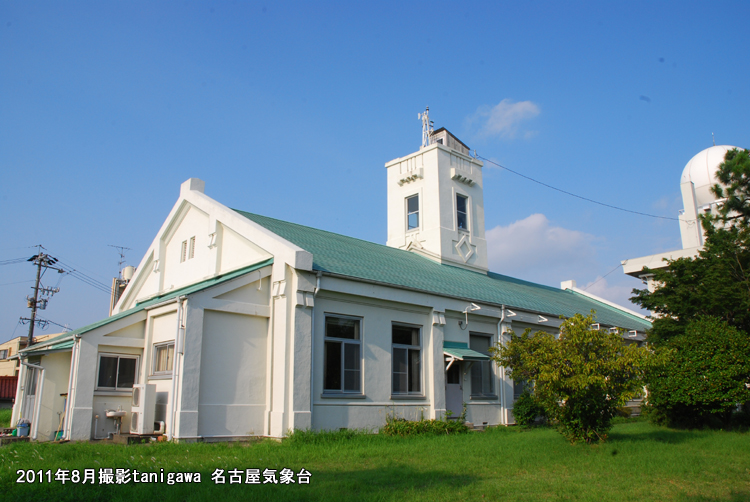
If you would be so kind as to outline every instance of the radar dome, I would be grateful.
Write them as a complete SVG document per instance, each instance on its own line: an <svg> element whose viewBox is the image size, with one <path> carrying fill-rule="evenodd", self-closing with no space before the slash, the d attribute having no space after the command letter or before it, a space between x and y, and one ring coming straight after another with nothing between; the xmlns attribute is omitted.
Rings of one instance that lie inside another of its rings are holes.
<svg viewBox="0 0 750 502"><path fill-rule="evenodd" d="M695 206L700 207L710 204L717 199L711 191L711 187L719 181L715 177L720 164L723 163L726 152L737 147L725 145L711 147L702 151L696 155L688 162L683 171L680 183L691 182L694 184L695 196Z"/></svg>

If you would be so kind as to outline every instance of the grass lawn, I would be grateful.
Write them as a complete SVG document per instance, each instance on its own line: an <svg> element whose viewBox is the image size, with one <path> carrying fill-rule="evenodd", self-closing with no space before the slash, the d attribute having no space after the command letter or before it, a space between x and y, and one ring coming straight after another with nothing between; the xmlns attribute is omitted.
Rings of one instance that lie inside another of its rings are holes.
<svg viewBox="0 0 750 502"><path fill-rule="evenodd" d="M351 435L308 436L280 444L269 440L249 446L221 444L155 444L129 447L106 444L20 444L0 448L0 498L6 500L125 500L129 501L233 499L274 500L414 500L435 501L488 500L673 501L750 501L750 434L718 431L680 431L657 427L641 420L615 425L608 443L596 446L570 445L555 430L506 428L455 436L396 438L373 435ZM125 468L148 472L193 471L202 474L201 484L174 484L82 485L51 483L16 484L17 469L56 469ZM215 485L210 477L214 469L281 469L286 467L298 472L304 467L312 474L309 485Z"/></svg>

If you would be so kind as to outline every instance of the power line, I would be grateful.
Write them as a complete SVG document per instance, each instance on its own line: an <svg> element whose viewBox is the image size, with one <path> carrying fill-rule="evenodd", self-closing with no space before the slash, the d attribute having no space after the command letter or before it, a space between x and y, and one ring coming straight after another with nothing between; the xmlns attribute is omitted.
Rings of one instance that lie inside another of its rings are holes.
<svg viewBox="0 0 750 502"><path fill-rule="evenodd" d="M583 288L584 291L588 289L597 283L605 278L623 265L619 264L618 265L606 274L587 286L588 287Z"/></svg>
<svg viewBox="0 0 750 502"><path fill-rule="evenodd" d="M4 260L0 261L0 266L4 265L8 265L25 262L28 259L25 257L21 258L19 258Z"/></svg>
<svg viewBox="0 0 750 502"><path fill-rule="evenodd" d="M503 169L528 180L551 189L573 197L616 210L653 218L677 221L679 221L678 218L655 215L632 210L608 204L585 197L553 186L530 177L508 168L484 157L477 156L475 157L488 162Z"/></svg>

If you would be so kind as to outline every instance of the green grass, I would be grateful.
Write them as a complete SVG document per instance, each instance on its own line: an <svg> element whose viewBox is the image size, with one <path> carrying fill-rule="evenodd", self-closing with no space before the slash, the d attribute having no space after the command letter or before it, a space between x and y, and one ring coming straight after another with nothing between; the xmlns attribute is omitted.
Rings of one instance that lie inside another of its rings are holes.
<svg viewBox="0 0 750 502"><path fill-rule="evenodd" d="M750 434L720 431L680 431L657 427L645 421L629 421L615 425L607 443L595 446L571 445L553 429L498 428L487 432L445 436L395 437L356 434L351 431L318 435L304 434L280 444L269 440L249 446L218 444L155 444L129 447L106 444L20 444L0 448L0 498L7 500L182 500L347 500L386 501L395 500L440 501L484 500L671 501L750 501ZM57 483L16 484L16 469L78 469L103 467L132 468L147 472L172 471L195 471L203 473L201 485L140 484L83 486ZM214 485L210 478L214 469L281 468L286 467L297 472L303 467L312 473L311 485Z"/></svg>
<svg viewBox="0 0 750 502"><path fill-rule="evenodd" d="M9 427L12 413L12 409L0 409L0 427Z"/></svg>

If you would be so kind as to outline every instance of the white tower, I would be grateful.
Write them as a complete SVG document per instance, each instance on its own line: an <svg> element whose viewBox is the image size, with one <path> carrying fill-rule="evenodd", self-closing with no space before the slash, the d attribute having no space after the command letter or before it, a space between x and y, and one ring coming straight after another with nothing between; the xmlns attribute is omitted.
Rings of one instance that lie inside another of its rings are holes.
<svg viewBox="0 0 750 502"><path fill-rule="evenodd" d="M709 212L716 214L721 201L717 201L716 196L711 192L711 188L717 183L716 174L720 165L723 161L727 151L736 148L735 146L721 145L711 147L702 151L693 157L686 165L681 176L680 184L684 209L679 213L680 229L683 249L701 247L704 243L704 232L698 219L698 215Z"/></svg>
<svg viewBox="0 0 750 502"><path fill-rule="evenodd" d="M413 251L436 261L485 273L488 269L483 204L482 162L469 156L469 148L443 127L433 132L427 112L418 116L423 122L423 146L416 152L386 163L388 189L388 246Z"/></svg>

